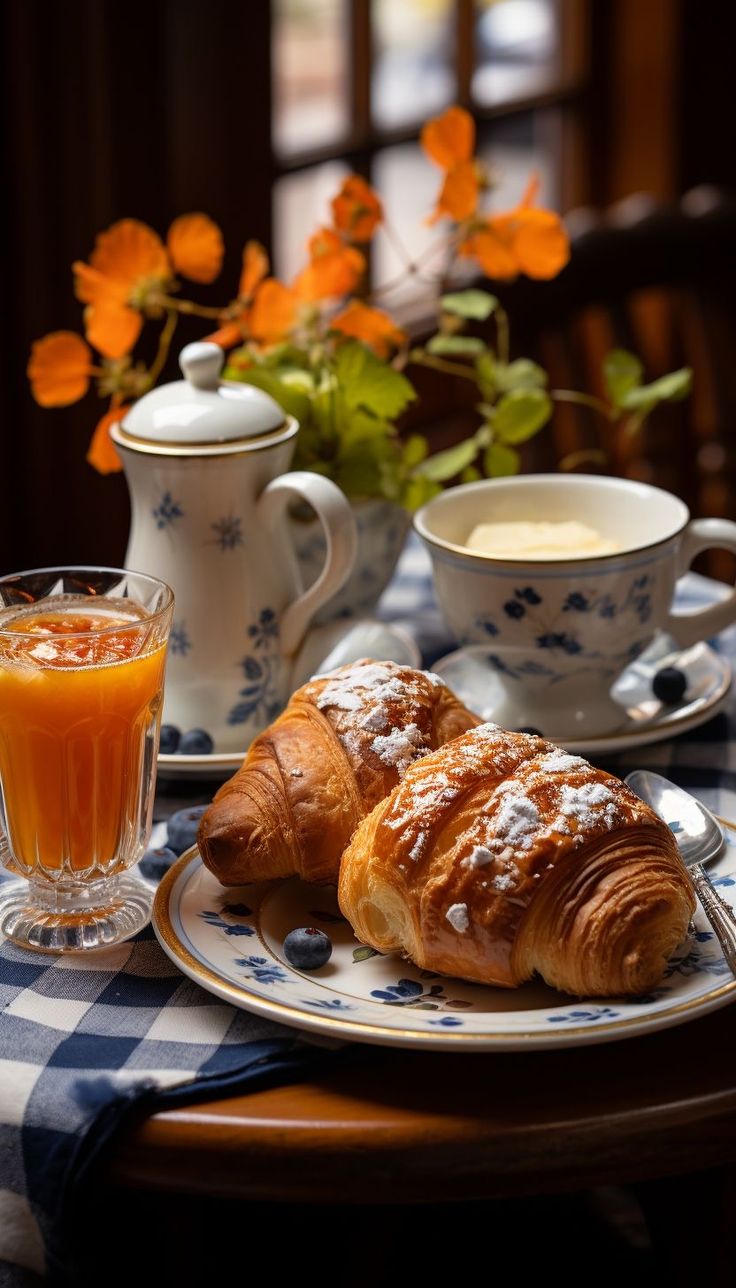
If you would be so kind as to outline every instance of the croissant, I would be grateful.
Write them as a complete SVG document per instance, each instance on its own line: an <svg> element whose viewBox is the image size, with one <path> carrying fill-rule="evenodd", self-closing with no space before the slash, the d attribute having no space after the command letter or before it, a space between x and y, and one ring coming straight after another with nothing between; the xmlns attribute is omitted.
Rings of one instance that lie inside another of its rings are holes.
<svg viewBox="0 0 736 1288"><path fill-rule="evenodd" d="M295 692L281 716L255 739L239 772L219 790L200 823L198 842L203 860L224 885L242 884L267 878L297 875L310 882L336 882L341 857L359 821L396 786L412 761L479 723L437 676L393 663L363 660L314 678Z"/></svg>
<svg viewBox="0 0 736 1288"><path fill-rule="evenodd" d="M661 979L669 956L685 936L695 904L691 883L669 828L620 781L539 737L505 731L484 723L409 767L401 783L359 826L343 858L338 889L339 906L361 940L382 952L399 950L421 967L488 984L515 988L537 973L552 987L583 996L637 995L647 992Z"/></svg>

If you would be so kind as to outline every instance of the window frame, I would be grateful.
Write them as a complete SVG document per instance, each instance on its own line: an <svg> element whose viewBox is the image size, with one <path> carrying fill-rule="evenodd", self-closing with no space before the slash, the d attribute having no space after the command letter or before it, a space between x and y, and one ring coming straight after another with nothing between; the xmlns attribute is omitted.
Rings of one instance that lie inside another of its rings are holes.
<svg viewBox="0 0 736 1288"><path fill-rule="evenodd" d="M560 26L560 62L558 83L538 92L523 95L492 105L478 104L472 96L472 77L474 69L475 0L454 0L455 62L458 89L454 100L472 113L480 131L485 133L495 121L556 109L579 119L573 122L573 152L579 149L582 141L581 120L585 115L591 90L591 0L555 0ZM346 162L355 171L369 179L374 156L385 147L418 140L423 120L384 130L373 123L371 113L371 76L373 61L371 10L373 0L345 0L348 11L348 39L349 83L351 88L350 125L345 134L331 143L280 155L272 144L274 179L333 160ZM565 209L585 201L583 167L563 155L561 197Z"/></svg>
<svg viewBox="0 0 736 1288"><path fill-rule="evenodd" d="M560 50L556 82L538 92L521 95L492 105L477 104L472 95L472 79L475 66L475 0L454 0L455 62L457 86L455 101L470 110L476 122L479 140L486 144L495 124L532 116L554 136L553 147L557 153L557 190L554 202L564 211L589 202L593 195L591 188L592 167L587 162L590 146L588 125L592 92L592 0L554 0L560 25ZM373 62L372 0L344 0L348 13L347 53L350 94L349 126L343 135L333 142L281 155L272 140L273 207L272 227L277 226L276 205L279 180L331 162L338 162L372 182L375 158L385 150L404 143L418 143L423 119L390 129L374 125L371 113L371 86ZM434 316L429 299L420 294L416 300L404 300L392 311L413 336L423 334ZM365 290L370 293L372 277L370 247L366 247L368 266ZM269 0L273 22L275 0Z"/></svg>

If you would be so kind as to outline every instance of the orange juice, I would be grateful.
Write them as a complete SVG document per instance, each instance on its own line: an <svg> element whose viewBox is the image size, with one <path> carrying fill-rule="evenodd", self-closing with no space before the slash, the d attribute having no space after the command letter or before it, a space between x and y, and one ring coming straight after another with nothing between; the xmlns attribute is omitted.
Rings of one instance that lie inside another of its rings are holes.
<svg viewBox="0 0 736 1288"><path fill-rule="evenodd" d="M157 729L162 696L166 646L153 636L144 611L129 601L73 595L44 601L0 618L0 771L7 838L13 867L33 879L100 879L126 868L137 859L148 835Z"/></svg>

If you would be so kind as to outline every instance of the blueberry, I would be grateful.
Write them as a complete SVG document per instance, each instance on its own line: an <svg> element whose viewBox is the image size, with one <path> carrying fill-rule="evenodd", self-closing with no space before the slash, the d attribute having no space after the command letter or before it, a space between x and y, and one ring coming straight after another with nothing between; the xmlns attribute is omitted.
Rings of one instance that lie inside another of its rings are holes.
<svg viewBox="0 0 736 1288"><path fill-rule="evenodd" d="M181 737L178 748L179 754L202 755L211 754L214 750L214 742L210 735L203 729L194 729L184 733Z"/></svg>
<svg viewBox="0 0 736 1288"><path fill-rule="evenodd" d="M516 729L516 732L532 736L542 736L541 730L533 726L523 726Z"/></svg>
<svg viewBox="0 0 736 1288"><path fill-rule="evenodd" d="M177 855L181 854L196 842L198 826L201 818L207 807L206 805L200 805L177 811L169 819L167 825L167 840L168 846Z"/></svg>
<svg viewBox="0 0 736 1288"><path fill-rule="evenodd" d="M160 732L160 752L164 754L174 754L178 750L181 738L181 732L176 726L169 724L162 724Z"/></svg>
<svg viewBox="0 0 736 1288"><path fill-rule="evenodd" d="M178 855L170 848L165 846L146 850L140 862L140 869L143 876L150 880L158 881L165 875L172 863L176 861Z"/></svg>
<svg viewBox="0 0 736 1288"><path fill-rule="evenodd" d="M283 947L286 960L297 969L308 970L316 970L326 964L332 953L332 943L328 936L321 930L311 927L294 929L286 936Z"/></svg>
<svg viewBox="0 0 736 1288"><path fill-rule="evenodd" d="M663 703L667 705L673 705L681 701L687 691L687 678L683 671L675 667L664 667L657 672L652 681L652 690L655 696Z"/></svg>

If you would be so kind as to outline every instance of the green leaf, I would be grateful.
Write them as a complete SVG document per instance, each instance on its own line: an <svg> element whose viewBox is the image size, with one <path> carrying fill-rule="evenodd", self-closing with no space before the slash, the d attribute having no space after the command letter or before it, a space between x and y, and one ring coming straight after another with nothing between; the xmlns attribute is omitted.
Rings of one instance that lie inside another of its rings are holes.
<svg viewBox="0 0 736 1288"><path fill-rule="evenodd" d="M367 945L361 945L353 950L353 962L358 963L369 959L377 955L379 955L377 950Z"/></svg>
<svg viewBox="0 0 736 1288"><path fill-rule="evenodd" d="M476 466L472 465L462 471L460 477L462 483L469 483L478 481L483 477L480 471Z"/></svg>
<svg viewBox="0 0 736 1288"><path fill-rule="evenodd" d="M627 410L652 409L659 401L679 401L688 396L692 387L692 371L687 367L668 374L646 385L630 389L623 397L620 406Z"/></svg>
<svg viewBox="0 0 736 1288"><path fill-rule="evenodd" d="M531 438L549 419L552 413L553 405L547 393L541 390L532 389L511 391L498 402L493 427L495 437L506 444L518 444Z"/></svg>
<svg viewBox="0 0 736 1288"><path fill-rule="evenodd" d="M403 451L403 458L404 464L407 469L412 469L423 461L427 457L429 449L427 441L422 435L414 434L409 437L404 444Z"/></svg>
<svg viewBox="0 0 736 1288"><path fill-rule="evenodd" d="M606 356L603 365L603 374L606 391L611 402L615 407L622 407L627 394L641 384L643 373L643 365L637 356L623 349L615 349Z"/></svg>
<svg viewBox="0 0 736 1288"><path fill-rule="evenodd" d="M347 342L339 347L335 360L335 375L346 404L350 408L362 407L376 415L391 420L395 419L417 395L405 376L381 360L366 347L357 342Z"/></svg>
<svg viewBox="0 0 736 1288"><path fill-rule="evenodd" d="M396 465L397 445L389 440L358 441L341 451L337 460L333 462L332 477L350 498L374 497L386 494L386 485L392 477L396 478ZM398 490L398 480L395 487L392 491Z"/></svg>
<svg viewBox="0 0 736 1288"><path fill-rule="evenodd" d="M430 480L419 476L414 476L406 481L400 495L401 504L410 512L414 512L434 496L442 491L441 485Z"/></svg>
<svg viewBox="0 0 736 1288"><path fill-rule="evenodd" d="M478 453L477 443L471 438L435 454L424 461L415 469L414 476L420 476L436 482L444 482L458 475L474 461Z"/></svg>
<svg viewBox="0 0 736 1288"><path fill-rule="evenodd" d="M271 395L287 414L292 416L303 425L311 416L310 398L304 390L281 381L276 373L257 367L253 367L246 370L239 368L227 368L224 374L226 379L232 379L242 383L253 385Z"/></svg>
<svg viewBox="0 0 736 1288"><path fill-rule="evenodd" d="M380 439L390 440L396 436L397 431L392 423L369 413L361 408L349 409L337 405L334 414L334 429L341 444L347 447L359 442L372 441L377 443L377 450L380 450Z"/></svg>
<svg viewBox="0 0 736 1288"><path fill-rule="evenodd" d="M435 355L474 355L482 353L486 348L484 341L477 337L457 335L449 335L439 334L432 337L428 342L426 348L428 353Z"/></svg>
<svg viewBox="0 0 736 1288"><path fill-rule="evenodd" d="M482 396L486 399L492 398L495 394L497 386L495 373L496 367L495 356L491 350L487 349L476 357L475 363L476 379Z"/></svg>
<svg viewBox="0 0 736 1288"><path fill-rule="evenodd" d="M441 298L441 307L445 311L466 319L485 320L493 313L498 304L498 299L490 293L477 289L471 288L460 292L450 293Z"/></svg>
<svg viewBox="0 0 736 1288"><path fill-rule="evenodd" d="M520 469L520 454L513 448L497 441L485 450L484 457L484 468L487 475L491 477L501 477L517 474Z"/></svg>
<svg viewBox="0 0 736 1288"><path fill-rule="evenodd" d="M546 387L548 380L547 374L541 366L529 359L522 358L508 364L497 363L495 370L495 378L498 389L504 392L516 389L533 389Z"/></svg>

